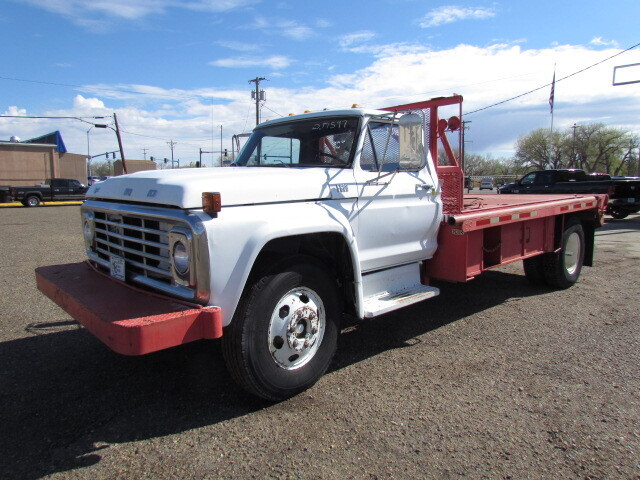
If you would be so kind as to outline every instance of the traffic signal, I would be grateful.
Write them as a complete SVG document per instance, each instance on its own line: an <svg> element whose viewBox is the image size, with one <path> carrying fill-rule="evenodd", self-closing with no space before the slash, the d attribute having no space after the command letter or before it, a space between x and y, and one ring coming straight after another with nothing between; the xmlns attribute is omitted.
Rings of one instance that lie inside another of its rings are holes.
<svg viewBox="0 0 640 480"><path fill-rule="evenodd" d="M228 157L228 153L227 149L224 149L224 156L227 157Z"/></svg>

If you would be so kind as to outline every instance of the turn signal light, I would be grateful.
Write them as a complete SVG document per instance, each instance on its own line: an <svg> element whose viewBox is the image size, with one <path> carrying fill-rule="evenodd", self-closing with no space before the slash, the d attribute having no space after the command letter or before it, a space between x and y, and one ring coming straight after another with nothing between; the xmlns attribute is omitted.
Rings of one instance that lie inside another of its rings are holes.
<svg viewBox="0 0 640 480"><path fill-rule="evenodd" d="M218 192L203 192L202 197L202 203L204 212L213 217L216 217L221 210L221 194Z"/></svg>

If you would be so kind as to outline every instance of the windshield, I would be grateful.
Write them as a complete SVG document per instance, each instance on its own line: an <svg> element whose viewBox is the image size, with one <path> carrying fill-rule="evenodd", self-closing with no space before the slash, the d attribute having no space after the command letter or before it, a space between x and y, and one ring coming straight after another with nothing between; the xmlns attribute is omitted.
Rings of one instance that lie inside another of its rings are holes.
<svg viewBox="0 0 640 480"><path fill-rule="evenodd" d="M355 147L354 143L359 122L359 117L329 117L303 120L263 127L255 130L240 153L235 165L248 166L266 166L307 167L311 166L328 167L348 167L351 163Z"/></svg>

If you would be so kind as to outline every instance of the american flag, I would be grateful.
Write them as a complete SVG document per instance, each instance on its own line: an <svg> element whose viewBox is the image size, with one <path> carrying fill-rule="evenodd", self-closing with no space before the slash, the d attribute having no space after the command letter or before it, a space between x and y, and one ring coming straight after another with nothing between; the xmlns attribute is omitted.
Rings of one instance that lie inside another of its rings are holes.
<svg viewBox="0 0 640 480"><path fill-rule="evenodd" d="M554 70L553 78L551 86L551 90L549 99L550 113L553 114L554 100L555 80L555 72Z"/></svg>

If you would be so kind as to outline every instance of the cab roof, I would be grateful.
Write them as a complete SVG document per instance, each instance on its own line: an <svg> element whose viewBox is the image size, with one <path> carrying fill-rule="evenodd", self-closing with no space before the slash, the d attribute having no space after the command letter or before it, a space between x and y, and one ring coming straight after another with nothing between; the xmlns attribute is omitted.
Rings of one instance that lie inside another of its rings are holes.
<svg viewBox="0 0 640 480"><path fill-rule="evenodd" d="M339 109L325 110L306 113L288 116L266 121L255 127L257 129L264 127L292 121L314 119L314 118L335 117L337 116L346 117L344 116L357 117L387 115L391 116L392 112L385 111L381 110L360 108L351 108L349 109Z"/></svg>

